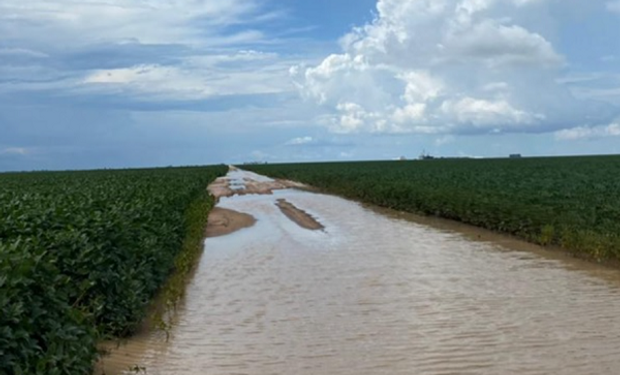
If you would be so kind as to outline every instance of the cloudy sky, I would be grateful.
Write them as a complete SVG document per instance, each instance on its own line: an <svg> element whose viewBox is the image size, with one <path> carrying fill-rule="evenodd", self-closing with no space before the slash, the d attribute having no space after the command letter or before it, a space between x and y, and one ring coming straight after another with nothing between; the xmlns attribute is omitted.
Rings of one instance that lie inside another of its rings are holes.
<svg viewBox="0 0 620 375"><path fill-rule="evenodd" d="M0 171L15 170L189 165L220 163L333 160L391 159L402 156L417 157L422 151L439 156L473 156L599 154L620 152L620 0L82 0L1 0L0 5Z"/></svg>

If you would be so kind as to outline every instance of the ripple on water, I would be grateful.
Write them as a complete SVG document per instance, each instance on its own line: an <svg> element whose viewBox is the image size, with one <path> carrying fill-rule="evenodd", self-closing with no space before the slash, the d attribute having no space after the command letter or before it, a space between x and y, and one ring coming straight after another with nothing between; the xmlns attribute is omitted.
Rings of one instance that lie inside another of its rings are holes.
<svg viewBox="0 0 620 375"><path fill-rule="evenodd" d="M167 344L158 332L135 338L105 362L110 373L137 364L146 368L148 374L344 374L616 374L620 366L620 282L616 273L510 248L510 242L476 242L464 235L380 214L342 198L287 190L268 196L247 196L221 199L220 206L256 216L257 225L225 237L207 239L205 252ZM302 229L282 215L274 203L283 198L317 218L327 229L318 233ZM238 180L248 177L238 171Z"/></svg>

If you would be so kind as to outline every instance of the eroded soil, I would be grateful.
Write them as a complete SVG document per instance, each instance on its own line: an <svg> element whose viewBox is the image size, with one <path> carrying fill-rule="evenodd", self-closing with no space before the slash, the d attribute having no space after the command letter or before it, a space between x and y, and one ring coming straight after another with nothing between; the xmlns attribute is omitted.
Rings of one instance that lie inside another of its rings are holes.
<svg viewBox="0 0 620 375"><path fill-rule="evenodd" d="M301 227L306 229L313 230L320 230L325 229L323 225L310 215L304 211L298 208L289 202L284 199L278 199L276 204L284 215L297 224Z"/></svg>
<svg viewBox="0 0 620 375"><path fill-rule="evenodd" d="M266 195L272 195L274 190L282 190L292 188L304 189L308 186L297 182L286 180L277 179L275 180L263 180L259 181L245 177L240 180L233 180L229 177L223 177L218 179L210 185L208 189L211 194L218 200L224 197L231 197L237 195L247 195L251 194Z"/></svg>
<svg viewBox="0 0 620 375"><path fill-rule="evenodd" d="M219 178L208 187L210 194L214 196L217 202L224 198L248 195L272 195L275 190L283 190L293 188L303 189L307 188L304 184L287 180L272 179L239 170L231 166L229 175ZM219 207L215 207L210 213L207 231L207 237L215 237L227 235L252 226L256 223L256 219L251 215ZM325 228L319 222L310 215L285 200L281 199L276 202L283 214L303 228L311 230L319 230Z"/></svg>
<svg viewBox="0 0 620 375"><path fill-rule="evenodd" d="M256 219L251 215L219 207L215 207L211 212L209 216L208 225L206 231L207 238L227 235L235 232L241 229L251 227L256 223Z"/></svg>

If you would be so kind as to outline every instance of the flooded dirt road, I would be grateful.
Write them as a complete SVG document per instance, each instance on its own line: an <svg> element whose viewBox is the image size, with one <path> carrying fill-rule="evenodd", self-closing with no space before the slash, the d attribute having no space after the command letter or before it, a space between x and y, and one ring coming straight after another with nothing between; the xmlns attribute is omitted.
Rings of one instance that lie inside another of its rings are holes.
<svg viewBox="0 0 620 375"><path fill-rule="evenodd" d="M619 272L549 254L533 246L463 226L444 224L431 226L412 221L408 215L370 209L342 198L297 190L275 190L272 194L222 197L219 207L251 215L256 219L254 225L224 236L208 238L203 256L166 343L164 333L153 332L136 337L103 362L107 375L138 365L150 375L187 374L231 375L304 374L354 375L397 374L618 374L620 370L620 283ZM279 209L277 200L285 200L320 223L323 229L311 230L297 224ZM247 173L236 171L233 186L242 191Z"/></svg>

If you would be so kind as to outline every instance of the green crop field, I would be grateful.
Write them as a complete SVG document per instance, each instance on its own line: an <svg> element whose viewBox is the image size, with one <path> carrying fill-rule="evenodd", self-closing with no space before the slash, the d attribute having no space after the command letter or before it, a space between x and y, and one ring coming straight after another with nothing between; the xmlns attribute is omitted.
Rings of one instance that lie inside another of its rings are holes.
<svg viewBox="0 0 620 375"><path fill-rule="evenodd" d="M609 259L620 260L620 156L590 157L503 159L448 159L415 161L258 165L243 166L243 168L273 177L296 180L342 196L398 210L447 218L514 235L539 244L560 246L580 256L598 260Z"/></svg>
<svg viewBox="0 0 620 375"><path fill-rule="evenodd" d="M89 374L97 357L96 343L101 339L130 334L145 316L147 306L175 268L184 266L186 246L199 247L212 201L205 189L210 182L228 170L223 166L208 167L107 171L0 174L0 374Z"/></svg>

